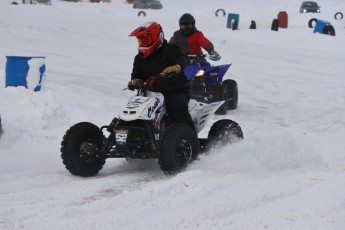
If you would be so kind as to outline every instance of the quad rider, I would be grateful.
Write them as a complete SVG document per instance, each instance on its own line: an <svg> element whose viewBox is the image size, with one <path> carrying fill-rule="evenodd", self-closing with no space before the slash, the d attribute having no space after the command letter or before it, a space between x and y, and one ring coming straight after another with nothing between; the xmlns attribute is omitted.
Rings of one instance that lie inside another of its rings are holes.
<svg viewBox="0 0 345 230"><path fill-rule="evenodd" d="M211 41L204 36L204 34L195 27L195 20L193 16L188 13L184 13L179 20L179 30L175 31L169 42L170 44L174 44L178 45L185 55L203 55L202 48L207 51L210 56L209 59L216 61L220 60L221 56L214 50L214 46ZM209 64L204 57L198 57L196 61L202 66L207 66L211 65Z"/></svg>
<svg viewBox="0 0 345 230"><path fill-rule="evenodd" d="M181 50L176 45L170 44L164 39L164 34L161 25L156 22L148 22L141 25L128 36L135 36L138 40L138 54L134 57L133 69L131 75L131 80L128 84L128 88L131 90L142 87L143 83L148 81L150 91L161 92L164 96L167 113L170 121L175 122L184 123L190 126L194 131L194 124L188 110L188 105L190 98L190 84L183 71L188 64L188 60L183 54Z"/></svg>

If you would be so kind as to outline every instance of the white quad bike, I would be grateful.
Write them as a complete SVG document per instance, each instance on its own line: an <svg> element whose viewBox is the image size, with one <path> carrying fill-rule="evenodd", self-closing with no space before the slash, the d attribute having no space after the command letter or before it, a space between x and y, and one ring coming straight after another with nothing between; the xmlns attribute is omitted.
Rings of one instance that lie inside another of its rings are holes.
<svg viewBox="0 0 345 230"><path fill-rule="evenodd" d="M196 159L198 155L201 151L205 151L215 145L224 144L230 144L243 139L243 133L240 126L236 122L226 119L219 120L211 125L207 139L198 138L198 133L206 126L207 122L215 112L225 101L221 101L208 104L191 99L189 103L189 111L196 127L194 131L188 124L170 122L165 107L163 93L153 92L143 88L138 90L136 96L131 97L125 108L121 111L118 117L113 119L110 125L99 127L89 122L81 122L74 125L68 129L63 138L61 145L61 157L66 168L71 174L84 177L94 176L101 170L107 158L146 159L153 158L157 158L161 169L166 173L173 173L179 171L187 166L191 162Z"/></svg>

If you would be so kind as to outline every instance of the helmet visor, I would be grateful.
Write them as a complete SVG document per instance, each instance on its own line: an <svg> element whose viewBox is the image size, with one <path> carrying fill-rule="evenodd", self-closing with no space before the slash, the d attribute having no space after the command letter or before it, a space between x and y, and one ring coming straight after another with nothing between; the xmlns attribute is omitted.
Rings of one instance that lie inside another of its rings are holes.
<svg viewBox="0 0 345 230"><path fill-rule="evenodd" d="M152 44L152 40L151 37L142 37L138 38L138 41L139 47L148 47Z"/></svg>
<svg viewBox="0 0 345 230"><path fill-rule="evenodd" d="M193 24L189 23L190 24L180 24L180 29L183 30L191 30L193 28Z"/></svg>

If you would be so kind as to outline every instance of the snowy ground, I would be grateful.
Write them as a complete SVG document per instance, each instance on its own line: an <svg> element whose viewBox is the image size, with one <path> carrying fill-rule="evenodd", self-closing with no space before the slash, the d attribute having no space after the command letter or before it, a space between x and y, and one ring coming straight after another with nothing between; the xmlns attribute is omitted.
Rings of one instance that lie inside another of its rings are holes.
<svg viewBox="0 0 345 230"><path fill-rule="evenodd" d="M345 20L334 20L334 14L339 11L345 13L345 2L341 0L318 1L321 6L321 14L298 14L301 1L266 0L262 1L252 0L230 1L224 0L174 1L162 0L164 8L160 10L146 10L147 17L136 17L138 11L122 1L114 0L108 4L72 3L52 0L52 5L11 5L12 0L0 0L0 111L5 132L0 141L0 229L258 229L345 229L345 140ZM137 44L136 40L127 36L144 21L160 22L168 39L178 27L178 18L186 11L196 16L197 28L212 40L222 59L218 64L233 63L226 78L234 78L239 84L239 107L225 116L215 116L212 121L223 118L233 119L241 125L245 138L243 142L210 152L183 172L174 176L164 176L155 160L127 162L121 159L109 160L98 176L90 178L74 177L65 169L60 158L60 144L65 131L72 125L80 121L89 121L101 126L109 123L133 93L122 90L129 79ZM4 88L6 56L46 56L46 90L37 93L21 88ZM313 33L307 22L313 17L331 22L337 32L335 37ZM221 7L229 13L240 13L239 31L226 29L226 17L215 17L214 12ZM270 30L272 21L280 11L287 11L289 18L288 29L281 29L277 32ZM258 30L249 30L250 20L256 20Z"/></svg>

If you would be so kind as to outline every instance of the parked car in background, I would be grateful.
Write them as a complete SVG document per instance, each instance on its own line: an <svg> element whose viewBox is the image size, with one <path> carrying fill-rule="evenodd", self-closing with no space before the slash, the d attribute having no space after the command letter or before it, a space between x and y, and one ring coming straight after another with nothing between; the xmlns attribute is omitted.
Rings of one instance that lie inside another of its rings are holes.
<svg viewBox="0 0 345 230"><path fill-rule="evenodd" d="M110 0L59 0L59 1L74 2L79 2L94 3L101 3L99 2L109 3L112 1Z"/></svg>
<svg viewBox="0 0 345 230"><path fill-rule="evenodd" d="M141 9L162 9L163 7L160 1L156 0L134 0L133 4L133 8L136 9L136 8Z"/></svg>
<svg viewBox="0 0 345 230"><path fill-rule="evenodd" d="M101 3L99 2L109 3L112 1L110 0L89 0L90 3Z"/></svg>
<svg viewBox="0 0 345 230"><path fill-rule="evenodd" d="M22 3L25 4L42 4L51 5L51 0L22 0Z"/></svg>
<svg viewBox="0 0 345 230"><path fill-rule="evenodd" d="M51 5L51 0L34 0L37 2L35 3L42 4Z"/></svg>
<svg viewBox="0 0 345 230"><path fill-rule="evenodd" d="M320 7L316 2L312 1L304 1L300 7L300 8L299 12L302 13L306 13L311 12L316 13L320 13Z"/></svg>
<svg viewBox="0 0 345 230"><path fill-rule="evenodd" d="M62 1L75 2L82 2L84 0L59 0Z"/></svg>

